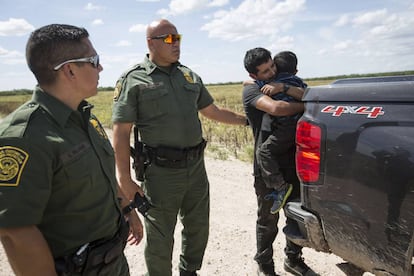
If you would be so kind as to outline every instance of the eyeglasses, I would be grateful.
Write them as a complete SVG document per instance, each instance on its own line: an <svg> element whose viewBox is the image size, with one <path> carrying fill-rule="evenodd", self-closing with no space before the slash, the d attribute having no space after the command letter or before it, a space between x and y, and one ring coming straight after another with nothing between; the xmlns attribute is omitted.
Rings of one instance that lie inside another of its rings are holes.
<svg viewBox="0 0 414 276"><path fill-rule="evenodd" d="M100 64L99 61L99 55L95 55L95 56L84 58L73 59L65 61L59 64L53 68L56 71L60 69L63 66L68 63L82 62L86 63L90 63L96 68L98 68Z"/></svg>
<svg viewBox="0 0 414 276"><path fill-rule="evenodd" d="M163 39L163 42L167 44L172 44L177 41L180 42L182 37L182 35L180 34L166 34L157 36L153 37L150 37L150 39Z"/></svg>

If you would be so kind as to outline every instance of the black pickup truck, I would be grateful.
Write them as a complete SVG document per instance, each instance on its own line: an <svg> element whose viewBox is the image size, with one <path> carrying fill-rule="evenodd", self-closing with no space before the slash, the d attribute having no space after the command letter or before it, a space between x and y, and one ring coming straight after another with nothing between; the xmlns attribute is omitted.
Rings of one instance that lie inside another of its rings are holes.
<svg viewBox="0 0 414 276"><path fill-rule="evenodd" d="M301 182L301 202L289 202L285 208L285 214L298 222L299 232L286 233L287 237L296 243L319 251L332 253L365 271L380 275L413 275L414 219L414 75L403 76L346 79L335 81L331 85L311 87L304 94L305 111L297 126L296 141L297 145L296 160L296 169Z"/></svg>

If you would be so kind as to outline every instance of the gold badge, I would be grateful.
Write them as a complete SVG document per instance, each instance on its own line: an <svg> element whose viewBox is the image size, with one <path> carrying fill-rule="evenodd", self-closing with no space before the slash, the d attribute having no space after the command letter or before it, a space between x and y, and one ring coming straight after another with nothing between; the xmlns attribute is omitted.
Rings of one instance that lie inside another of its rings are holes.
<svg viewBox="0 0 414 276"><path fill-rule="evenodd" d="M191 76L188 72L183 72L185 79L190 83L194 83L194 81Z"/></svg>
<svg viewBox="0 0 414 276"><path fill-rule="evenodd" d="M103 138L108 139L108 137L105 131L97 119L92 117L91 119L90 117L90 122L95 129Z"/></svg>
<svg viewBox="0 0 414 276"><path fill-rule="evenodd" d="M20 178L24 168L29 156L29 154L21 149L15 147L9 146L0 147L0 186L18 186L19 184Z"/></svg>

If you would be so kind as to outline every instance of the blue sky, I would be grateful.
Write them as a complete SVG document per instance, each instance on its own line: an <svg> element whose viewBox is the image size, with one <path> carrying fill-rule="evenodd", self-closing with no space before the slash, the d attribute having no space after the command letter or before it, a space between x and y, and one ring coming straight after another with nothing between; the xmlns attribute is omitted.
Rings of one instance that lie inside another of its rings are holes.
<svg viewBox="0 0 414 276"><path fill-rule="evenodd" d="M177 26L179 33L183 34L181 57L180 61L198 73L205 83L236 82L249 78L243 66L243 58L246 50L258 46L268 48L274 54L282 50L290 50L296 53L299 59L298 76L305 78L350 74L372 73L393 71L414 70L414 0L359 0L337 1L315 0L246 0L239 1L223 0L173 0L169 1L143 0L62 1L24 0L0 0L0 90L27 88L32 89L37 83L26 65L24 53L27 39L31 31L46 24L63 23L85 27L89 31L91 40L100 55L104 69L100 76L100 86L114 86L118 76L130 66L142 60L147 51L145 37L145 29L147 24L156 19L167 18Z"/></svg>

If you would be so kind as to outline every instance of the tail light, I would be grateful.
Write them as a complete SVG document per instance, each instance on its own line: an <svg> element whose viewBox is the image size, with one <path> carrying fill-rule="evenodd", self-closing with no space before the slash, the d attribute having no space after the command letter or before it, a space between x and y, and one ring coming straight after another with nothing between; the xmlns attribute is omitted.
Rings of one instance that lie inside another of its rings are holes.
<svg viewBox="0 0 414 276"><path fill-rule="evenodd" d="M321 155L320 157L321 149L321 128L318 126L305 121L299 121L297 126L296 137L296 169L300 180L307 183L311 182L315 182L319 180L320 165Z"/></svg>

